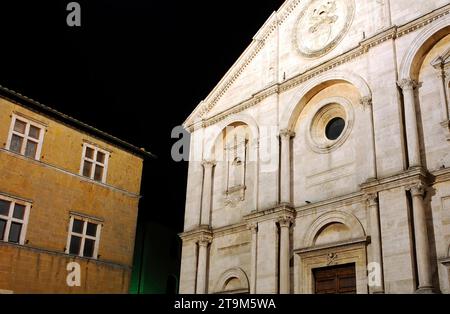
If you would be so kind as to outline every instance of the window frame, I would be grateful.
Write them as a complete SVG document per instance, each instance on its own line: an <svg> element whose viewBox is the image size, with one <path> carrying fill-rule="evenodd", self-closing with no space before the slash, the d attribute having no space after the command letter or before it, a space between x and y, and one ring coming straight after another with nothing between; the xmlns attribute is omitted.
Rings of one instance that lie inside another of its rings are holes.
<svg viewBox="0 0 450 314"><path fill-rule="evenodd" d="M74 256L91 259L98 260L99 243L100 243L102 227L103 227L102 221L97 219L76 214L70 214L70 219L69 223L68 236L65 251L65 253L69 255ZM84 256L84 247L86 239L95 240L93 255L92 257ZM80 247L78 254L74 254L70 253L70 247L72 236L75 236L81 238ZM83 229L82 234L73 231L73 225L75 219L83 221ZM97 224L96 236L90 236L86 234L88 223Z"/></svg>
<svg viewBox="0 0 450 314"><path fill-rule="evenodd" d="M6 145L6 149L11 152L29 158L40 161L44 137L46 130L45 125L36 122L22 116L16 115L18 114L13 113L11 117L11 122ZM20 136L23 140L21 148L20 153L15 152L11 150L11 147L13 135ZM25 155L26 147L29 141L37 144L36 152L34 157L29 157ZM26 124L25 129L25 133L23 134L18 132L14 130L15 125L17 120L18 120ZM33 126L39 129L40 131L39 139L32 138L29 135L30 126Z"/></svg>
<svg viewBox="0 0 450 314"><path fill-rule="evenodd" d="M95 182L98 182L106 184L107 175L108 171L109 161L111 153L106 150L99 147L95 145L87 143L83 143L82 156L81 160L80 167L79 175L85 178L87 178ZM103 167L103 171L102 178L100 181L94 179L95 177L95 170L98 165ZM92 163L92 165L89 178L83 174L84 170L84 165L85 161ZM104 164L97 161L97 156L98 152L103 153L105 156ZM92 159L86 157L87 148L94 150L94 154Z"/></svg>
<svg viewBox="0 0 450 314"><path fill-rule="evenodd" d="M8 216L0 215L0 219L6 220L5 233L3 237L4 238L0 238L0 242L16 244L23 245L25 244L30 212L31 210L32 204L28 202L20 200L0 194L0 200L12 203L10 205L9 212ZM22 224L21 234L18 243L12 242L9 241L9 236L12 223L18 223ZM25 210L24 214L23 219L18 219L13 217L14 212L14 208L16 204L20 205L25 206Z"/></svg>

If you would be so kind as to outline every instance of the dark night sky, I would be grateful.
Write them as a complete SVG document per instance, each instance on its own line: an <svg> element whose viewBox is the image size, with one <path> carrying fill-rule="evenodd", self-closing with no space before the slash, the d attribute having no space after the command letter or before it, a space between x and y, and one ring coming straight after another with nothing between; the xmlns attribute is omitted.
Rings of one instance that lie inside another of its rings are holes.
<svg viewBox="0 0 450 314"><path fill-rule="evenodd" d="M158 160L147 162L144 172L142 217L151 212L157 219L180 231L182 227L186 185L187 163L174 163L170 155L171 147L174 142L170 137L173 126L180 125L216 84L248 45L254 35L273 11L281 6L284 0L198 0L194 1L104 0L78 1L82 9L82 27L72 29L66 25L66 5L71 1L43 1L1 0L0 5L0 24L2 35L0 50L0 84L23 94L150 151L158 156Z"/></svg>

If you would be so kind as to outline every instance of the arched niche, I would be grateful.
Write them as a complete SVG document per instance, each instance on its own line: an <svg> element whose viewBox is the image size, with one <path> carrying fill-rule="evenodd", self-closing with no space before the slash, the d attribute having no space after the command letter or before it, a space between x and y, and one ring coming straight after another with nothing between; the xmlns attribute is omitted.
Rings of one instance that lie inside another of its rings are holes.
<svg viewBox="0 0 450 314"><path fill-rule="evenodd" d="M443 38L450 33L450 15L448 15L433 23L423 30L413 41L410 45L410 47L404 56L401 63L399 74L400 80L414 79L418 79L420 69L426 56L433 46Z"/></svg>
<svg viewBox="0 0 450 314"><path fill-rule="evenodd" d="M335 222L327 225L322 228L317 234L314 239L314 246L319 246L334 243L347 241L352 239L352 234L350 229L347 225L340 223Z"/></svg>
<svg viewBox="0 0 450 314"><path fill-rule="evenodd" d="M249 137L250 141L255 148L259 141L259 127L256 121L252 116L245 114L239 114L230 116L218 123L210 126L206 129L205 144L205 159L209 160L213 160L216 156L216 150L218 146L219 142L223 140L224 133L226 133L227 128L235 126L246 126L248 129Z"/></svg>
<svg viewBox="0 0 450 314"><path fill-rule="evenodd" d="M317 240L321 242L332 241L334 236L338 243L343 240L361 239L366 236L363 226L357 218L352 214L340 211L332 211L324 214L319 217L311 224L306 233L303 244L306 249L318 245ZM333 233L344 230L345 234L339 236ZM334 243L332 242L327 242L326 244Z"/></svg>
<svg viewBox="0 0 450 314"><path fill-rule="evenodd" d="M215 293L249 293L249 283L248 278L245 272L240 268L236 267L228 270L223 273L220 277L215 287Z"/></svg>

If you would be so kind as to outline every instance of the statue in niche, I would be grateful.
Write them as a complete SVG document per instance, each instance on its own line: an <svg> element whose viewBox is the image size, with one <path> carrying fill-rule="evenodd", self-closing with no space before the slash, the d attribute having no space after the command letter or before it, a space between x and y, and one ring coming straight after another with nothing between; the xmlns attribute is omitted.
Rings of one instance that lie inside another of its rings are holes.
<svg viewBox="0 0 450 314"><path fill-rule="evenodd" d="M245 177L247 157L247 141L245 137L238 133L235 133L226 148L228 157L227 178L226 203L228 205L236 206L240 201L244 200L245 182Z"/></svg>
<svg viewBox="0 0 450 314"><path fill-rule="evenodd" d="M231 170L230 168L231 174L231 178L233 183L232 186L238 186L242 185L243 173L243 163L240 157L235 157L232 163L231 164Z"/></svg>

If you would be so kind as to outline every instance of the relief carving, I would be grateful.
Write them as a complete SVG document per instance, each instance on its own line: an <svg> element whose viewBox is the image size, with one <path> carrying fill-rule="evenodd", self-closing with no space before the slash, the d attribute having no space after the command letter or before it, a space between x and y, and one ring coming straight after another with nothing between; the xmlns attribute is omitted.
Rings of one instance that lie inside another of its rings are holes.
<svg viewBox="0 0 450 314"><path fill-rule="evenodd" d="M335 47L347 32L353 19L354 11L354 0L312 0L301 13L296 26L294 36L294 42L299 53L306 57L317 57L325 54Z"/></svg>
<svg viewBox="0 0 450 314"><path fill-rule="evenodd" d="M329 266L333 264L334 262L335 264L335 262L338 257L339 256L335 253L329 253L327 256L327 265Z"/></svg>
<svg viewBox="0 0 450 314"><path fill-rule="evenodd" d="M227 140L227 144L225 148L225 155L227 159L227 179L225 195L225 205L228 206L235 207L245 199L245 193L246 189L245 180L247 168L248 148L248 141L245 134L241 134L238 132L231 135Z"/></svg>

